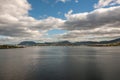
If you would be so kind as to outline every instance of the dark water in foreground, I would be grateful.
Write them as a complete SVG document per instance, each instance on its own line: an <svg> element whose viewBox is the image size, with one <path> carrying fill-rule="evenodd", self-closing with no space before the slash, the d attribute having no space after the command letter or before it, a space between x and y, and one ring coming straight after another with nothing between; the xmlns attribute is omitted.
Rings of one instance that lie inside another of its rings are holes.
<svg viewBox="0 0 120 80"><path fill-rule="evenodd" d="M0 80L120 80L120 47L100 47L102 48L96 47L30 47L32 48L16 49L0 50Z"/></svg>

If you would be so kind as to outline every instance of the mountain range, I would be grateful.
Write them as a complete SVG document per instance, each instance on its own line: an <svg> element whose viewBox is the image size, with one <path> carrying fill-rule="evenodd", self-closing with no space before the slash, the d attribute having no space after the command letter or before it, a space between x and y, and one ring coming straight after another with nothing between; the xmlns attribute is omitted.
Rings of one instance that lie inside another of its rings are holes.
<svg viewBox="0 0 120 80"><path fill-rule="evenodd" d="M53 42L47 42L41 43L37 43L33 41L24 41L18 44L18 45L31 46L68 46L73 45L77 46L82 45L95 46L107 46L105 45L109 46L113 46L111 45L116 46L120 45L120 38L117 38L117 39L106 41L98 41L100 42L95 41L91 41L77 42L71 42L67 41Z"/></svg>

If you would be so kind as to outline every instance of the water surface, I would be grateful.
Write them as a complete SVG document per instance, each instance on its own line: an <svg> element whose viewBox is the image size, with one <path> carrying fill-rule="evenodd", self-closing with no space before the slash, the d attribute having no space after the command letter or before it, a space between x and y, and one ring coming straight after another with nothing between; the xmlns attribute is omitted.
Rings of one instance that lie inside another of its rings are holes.
<svg viewBox="0 0 120 80"><path fill-rule="evenodd" d="M32 47L20 49L6 49L0 50L0 80L120 80L120 47L86 47L80 46L82 47Z"/></svg>

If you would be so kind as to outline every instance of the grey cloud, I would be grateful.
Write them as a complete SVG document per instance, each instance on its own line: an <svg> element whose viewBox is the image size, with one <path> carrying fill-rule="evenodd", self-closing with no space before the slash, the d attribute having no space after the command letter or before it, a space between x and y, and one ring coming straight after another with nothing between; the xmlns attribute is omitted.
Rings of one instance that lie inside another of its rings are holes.
<svg viewBox="0 0 120 80"><path fill-rule="evenodd" d="M31 37L35 36L37 37L35 38L40 37L46 33L44 32L52 28L57 28L63 20L57 18L51 17L45 18L47 19L38 20L30 16L29 15L28 13L31 8L31 6L28 2L27 0L19 0L21 1L15 0L10 0L12 1L6 0L0 0L0 35L14 37Z"/></svg>
<svg viewBox="0 0 120 80"><path fill-rule="evenodd" d="M120 28L108 28L102 27L104 28L99 28L88 30L76 30L70 31L67 33L57 36L59 39L64 40L79 41L86 41L93 40L91 41L97 40L98 41L103 39L104 40L106 38L110 39L109 38L111 39L120 37Z"/></svg>
<svg viewBox="0 0 120 80"><path fill-rule="evenodd" d="M98 9L88 13L86 12L87 13L72 14L66 14L67 19L63 26L63 28L67 29L68 30L77 30L88 29L92 29L101 27L106 26L111 24L114 25L116 23L120 23L120 16L119 18L120 14L120 6L116 6L118 7L104 8ZM115 27L117 26L112 26ZM118 27L120 27L119 25Z"/></svg>
<svg viewBox="0 0 120 80"><path fill-rule="evenodd" d="M40 20L33 25L32 27L33 29L42 30L49 30L53 29L60 28L59 25L60 27L63 23L64 25L64 20L57 18L52 17L48 17L48 18Z"/></svg>
<svg viewBox="0 0 120 80"><path fill-rule="evenodd" d="M68 14L64 15L66 16L66 20L61 19L53 17L49 17L45 19L38 20L30 16L29 15L29 10L31 9L31 5L29 4L27 0L10 0L12 1L4 0L0 0L0 35L10 37L13 37L9 39L12 40L14 39L17 41L21 39L24 40L28 39L28 40L32 39L37 40L41 39L44 40L48 40L52 41L52 39L48 39L44 38L44 36L48 30L55 29L62 29L67 30L70 32L63 35L59 35L59 36L55 38L57 39L58 37L62 39L66 39L75 40L73 39L79 40L83 40L91 38L92 35L92 38L98 38L103 36L104 37L111 37L112 34L113 38L115 36L120 36L119 34L120 30L120 6L113 7L107 8L103 8L99 9L89 12L84 13L72 14L73 11L71 10Z"/></svg>

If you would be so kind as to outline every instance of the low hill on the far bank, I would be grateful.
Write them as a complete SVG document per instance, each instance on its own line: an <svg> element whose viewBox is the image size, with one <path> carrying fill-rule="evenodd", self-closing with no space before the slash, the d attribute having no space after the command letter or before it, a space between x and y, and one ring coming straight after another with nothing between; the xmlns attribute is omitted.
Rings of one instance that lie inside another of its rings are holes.
<svg viewBox="0 0 120 80"><path fill-rule="evenodd" d="M37 44L36 42L32 41L24 41L22 42L21 42L17 45L22 45L29 46L33 46Z"/></svg>

